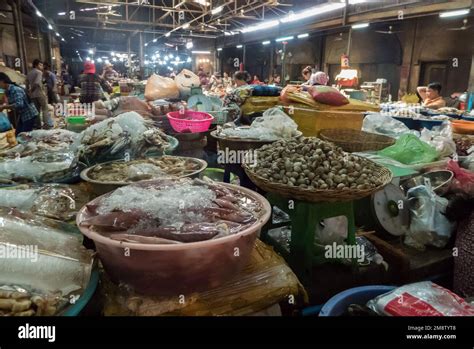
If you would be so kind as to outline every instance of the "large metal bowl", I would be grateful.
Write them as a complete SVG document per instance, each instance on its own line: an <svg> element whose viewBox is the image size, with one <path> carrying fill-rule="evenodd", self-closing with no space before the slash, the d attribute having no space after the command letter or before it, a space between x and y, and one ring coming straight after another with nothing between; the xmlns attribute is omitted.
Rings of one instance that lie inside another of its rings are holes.
<svg viewBox="0 0 474 349"><path fill-rule="evenodd" d="M255 224L235 234L220 238L197 242L178 244L142 244L116 241L80 225L80 223L91 216L86 207L82 208L77 215L76 222L82 233L94 241L98 254L107 273L115 283L124 283L133 287L137 292L145 294L174 296L187 295L192 292L214 288L226 282L240 272L248 262L256 239L262 227L270 219L271 207L267 200L262 196L248 189L230 184L220 184L232 190L237 190L260 203L263 209L262 214ZM96 204L104 197L111 194L106 194L88 203L92 205ZM151 181L141 183L151 183Z"/></svg>
<svg viewBox="0 0 474 349"><path fill-rule="evenodd" d="M89 172L98 166L102 166L106 164L113 163L118 163L126 161L124 160L114 160L94 165L90 167L83 170L80 175L81 179L89 183L91 187L91 191L96 195L101 195L107 193L116 189L122 186L124 186L137 182L127 181L122 182L118 181L108 181L110 182L94 180L89 177ZM189 174L177 177L175 178L182 178L187 177L194 178L199 177L200 173L204 171L207 167L207 162L203 160L195 158L186 157L175 157L177 158L187 159L194 162L200 164L200 168L197 170ZM176 156L167 156L170 157L174 157Z"/></svg>
<svg viewBox="0 0 474 349"><path fill-rule="evenodd" d="M410 189L417 186L421 185L425 185L425 179L429 179L430 182L433 189L436 194L441 196L447 193L454 175L453 172L446 170L441 170L435 171L428 172L418 176L412 178L402 183L401 186L406 192Z"/></svg>

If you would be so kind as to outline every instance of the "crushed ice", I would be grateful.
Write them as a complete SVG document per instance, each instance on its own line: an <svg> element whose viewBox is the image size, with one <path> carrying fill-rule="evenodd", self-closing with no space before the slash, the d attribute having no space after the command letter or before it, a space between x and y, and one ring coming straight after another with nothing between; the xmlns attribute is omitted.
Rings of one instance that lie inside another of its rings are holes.
<svg viewBox="0 0 474 349"><path fill-rule="evenodd" d="M204 217L199 212L202 208L212 206L212 202L216 197L215 193L209 188L202 186L195 186L191 184L182 184L178 186L171 186L159 189L151 188L143 188L135 186L129 186L117 189L108 197L103 199L98 209L98 214L105 214L115 210L120 210L125 212L129 212L133 210L138 210L146 214L155 219L159 219L162 225L171 225L176 226L182 224L183 222L194 223L202 222Z"/></svg>

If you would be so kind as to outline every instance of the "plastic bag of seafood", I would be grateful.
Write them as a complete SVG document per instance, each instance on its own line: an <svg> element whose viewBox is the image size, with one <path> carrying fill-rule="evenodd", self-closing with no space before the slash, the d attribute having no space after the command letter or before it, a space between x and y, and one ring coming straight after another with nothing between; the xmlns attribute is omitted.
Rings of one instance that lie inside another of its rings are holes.
<svg viewBox="0 0 474 349"><path fill-rule="evenodd" d="M262 226L269 218L271 209L268 203L262 196L245 188L194 179L162 179L142 182L123 187L94 200L81 209L76 219L78 226L83 234L94 240L96 247L105 269L114 282L124 282L142 293L173 294L214 287L223 283L243 268L248 259L256 237ZM129 250L130 254L124 254L123 249Z"/></svg>
<svg viewBox="0 0 474 349"><path fill-rule="evenodd" d="M74 132L68 130L62 129L53 129L51 130L35 130L28 132L23 132L18 135L18 139L20 143L30 142L43 143L44 145L57 146L64 149L66 148L74 142L78 136L78 134Z"/></svg>
<svg viewBox="0 0 474 349"><path fill-rule="evenodd" d="M107 119L91 126L82 132L78 140L75 145L79 151L80 158L89 165L109 161L122 159L129 160L143 155L148 151L155 149L162 150L166 149L169 145L168 138L160 129L153 127L153 123L149 120L145 120L142 116L135 112L128 112L119 115L114 118Z"/></svg>
<svg viewBox="0 0 474 349"><path fill-rule="evenodd" d="M9 180L19 183L26 182L36 182L45 183L50 182L65 181L75 176L78 168L78 160L74 152L70 151L56 151L58 152L41 151L28 156L3 159L0 163L0 179Z"/></svg>
<svg viewBox="0 0 474 349"><path fill-rule="evenodd" d="M0 208L0 255L2 259L0 266L0 285L16 285L28 290L34 290L34 292L20 295L16 294L16 298L11 294L0 293L0 310L7 313L28 311L28 313L17 315L34 315L45 302L59 310L60 299L69 299L69 295L80 296L89 282L93 263L93 252L82 247L82 238L79 234L70 232L73 228L69 225L16 210ZM51 300L33 298L36 294L45 295L54 295L55 301ZM44 315L50 315L53 310L45 306ZM4 300L5 298L22 300L20 305L13 301ZM2 291L12 291L7 288ZM34 314L30 310L35 310Z"/></svg>
<svg viewBox="0 0 474 349"><path fill-rule="evenodd" d="M20 185L12 187L0 188L0 206L8 208L12 207L20 210L27 211L40 216L66 221L72 219L75 215L77 211L81 206L77 201L81 199L77 193L70 187L66 185L54 184L47 184L45 185Z"/></svg>
<svg viewBox="0 0 474 349"><path fill-rule="evenodd" d="M2 285L0 288L0 316L49 316L56 315L60 309L66 305L68 300L59 293L46 293L42 291L16 285Z"/></svg>

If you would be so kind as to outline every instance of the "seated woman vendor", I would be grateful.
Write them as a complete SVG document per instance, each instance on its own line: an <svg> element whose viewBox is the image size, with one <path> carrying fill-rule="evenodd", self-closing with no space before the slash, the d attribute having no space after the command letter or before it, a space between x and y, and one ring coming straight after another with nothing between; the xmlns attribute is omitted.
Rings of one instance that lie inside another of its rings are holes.
<svg viewBox="0 0 474 349"><path fill-rule="evenodd" d="M446 102L440 94L442 87L440 83L434 82L428 85L427 87L421 86L417 88L417 91L423 101L422 105L427 108L432 109L438 109L446 106Z"/></svg>
<svg viewBox="0 0 474 349"><path fill-rule="evenodd" d="M251 79L251 78L250 74L246 71L236 71L233 77L234 83L236 87L240 87L243 86L248 85L248 83Z"/></svg>

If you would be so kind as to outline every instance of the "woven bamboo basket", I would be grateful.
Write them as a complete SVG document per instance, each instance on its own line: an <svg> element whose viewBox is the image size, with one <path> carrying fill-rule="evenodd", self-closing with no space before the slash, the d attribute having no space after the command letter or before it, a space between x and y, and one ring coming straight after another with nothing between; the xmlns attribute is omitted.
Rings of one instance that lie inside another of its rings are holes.
<svg viewBox="0 0 474 349"><path fill-rule="evenodd" d="M383 149L394 144L396 139L382 135L349 129L324 129L319 133L319 138L326 141L331 142L340 147L345 151L350 152L375 151Z"/></svg>
<svg viewBox="0 0 474 349"><path fill-rule="evenodd" d="M379 166L379 171L375 175L379 180L380 184L376 187L368 189L315 189L311 190L288 185L281 183L272 182L256 174L248 164L244 164L244 168L246 173L253 183L266 192L274 193L290 199L295 199L308 202L343 202L356 200L370 195L378 191L386 185L390 183L392 179L392 172L385 167Z"/></svg>

